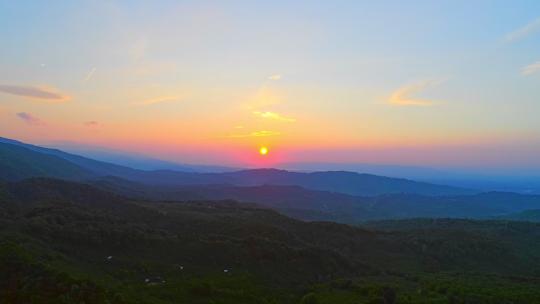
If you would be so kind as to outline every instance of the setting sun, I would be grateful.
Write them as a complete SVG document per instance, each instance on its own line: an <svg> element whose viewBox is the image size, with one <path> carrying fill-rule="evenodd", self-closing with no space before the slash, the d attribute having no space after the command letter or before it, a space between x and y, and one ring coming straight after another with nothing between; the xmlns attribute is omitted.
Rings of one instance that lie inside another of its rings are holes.
<svg viewBox="0 0 540 304"><path fill-rule="evenodd" d="M202 303L400 303L540 303L540 86L540 0L462 0L357 1L300 0L296 1L130 0L30 1L0 0L0 171L0 303Z"/></svg>

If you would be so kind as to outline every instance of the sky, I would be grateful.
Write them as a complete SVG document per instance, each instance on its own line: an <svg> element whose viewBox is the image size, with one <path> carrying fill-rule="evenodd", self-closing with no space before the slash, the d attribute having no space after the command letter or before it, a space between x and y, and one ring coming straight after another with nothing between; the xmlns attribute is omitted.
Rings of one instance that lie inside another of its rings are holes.
<svg viewBox="0 0 540 304"><path fill-rule="evenodd" d="M417 165L433 167L523 171L540 170L540 1L336 1L0 1L0 136L51 146L66 144L134 153L185 163L232 165L269 166L287 162L363 163ZM262 156L258 152L263 145L269 149L268 155Z"/></svg>

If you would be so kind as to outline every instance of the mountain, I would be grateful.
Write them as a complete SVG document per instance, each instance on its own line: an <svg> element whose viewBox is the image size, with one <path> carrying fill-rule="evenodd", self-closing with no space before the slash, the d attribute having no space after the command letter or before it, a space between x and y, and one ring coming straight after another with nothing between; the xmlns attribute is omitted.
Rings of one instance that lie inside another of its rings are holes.
<svg viewBox="0 0 540 304"><path fill-rule="evenodd" d="M404 178L424 181L434 177L444 177L449 175L453 172L425 167L400 165L382 164L356 163L330 163L318 162L314 163L310 162L298 162L296 163L287 163L279 164L278 167L286 170L306 172L335 171L348 171L362 173L366 173L374 175L385 176L399 178Z"/></svg>
<svg viewBox="0 0 540 304"><path fill-rule="evenodd" d="M353 195L373 196L392 193L413 193L425 195L444 195L467 194L475 193L476 191L465 189L431 184L413 181L405 179L391 178L367 174L361 174L352 172L342 171L315 172L309 173L291 172L283 170L269 169L261 169L257 170L249 170L222 174L233 180L242 180L243 186L249 186L266 184L273 185L294 185L303 187L309 189L342 193Z"/></svg>
<svg viewBox="0 0 540 304"><path fill-rule="evenodd" d="M17 146L21 148L42 154L56 157L68 161L74 165L79 167L83 170L89 171L93 176L122 176L126 177L140 173L141 171L126 167L117 165L110 163L98 161L77 155L64 152L60 150L46 148L28 144L13 140L4 138L0 138L0 145L6 145ZM43 175L34 175L38 177Z"/></svg>
<svg viewBox="0 0 540 304"><path fill-rule="evenodd" d="M7 139L3 139L1 144L14 146L34 152L63 159L70 162L81 170L96 176L113 176L136 182L152 185L166 185L170 186L189 185L204 185L215 184L240 186L282 185L287 186L298 186L313 190L336 192L352 195L373 196L382 194L401 193L411 193L425 195L446 195L469 194L477 192L472 190L438 185L407 180L341 171L333 172L323 172L303 173L272 169L265 169L245 170L233 172L215 173L199 173L164 170L147 171L134 169L110 163L102 162L54 149L45 148ZM26 153L18 158L27 157L27 162L39 162L41 158L31 158L37 154ZM34 177L45 176L63 177L49 174L50 172L34 172ZM9 154L5 154L5 161L9 162ZM65 176L71 176L66 171ZM44 168L45 164L38 164ZM62 170L63 166L57 169Z"/></svg>
<svg viewBox="0 0 540 304"><path fill-rule="evenodd" d="M252 203L279 211L283 214L302 220L322 220L353 224L368 220L412 218L420 217L487 218L540 208L540 196L498 192L476 194L468 190L415 182L407 180L346 172L325 172L303 173L272 169L247 170L222 173L201 173L166 171L144 171L102 162L55 150L5 140L0 145L0 178L6 180L19 180L31 177L53 177L67 180L84 181L124 196L148 200L233 200Z"/></svg>
<svg viewBox="0 0 540 304"><path fill-rule="evenodd" d="M241 170L240 168L226 167L228 166L209 165L187 164L168 161L157 159L146 156L128 152L111 150L106 148L88 146L66 142L61 142L57 143L54 143L54 147L63 151L104 162L111 163L136 169L149 171L154 170L168 170L188 172L228 172Z"/></svg>
<svg viewBox="0 0 540 304"><path fill-rule="evenodd" d="M223 199L229 199L246 202L251 202L274 209L292 217L304 220L322 220L353 224L369 220L382 219L395 219L428 217L429 218L487 218L540 207L540 196L526 195L511 193L493 192L470 195L450 196L425 196L413 194L391 194L372 197L363 197L331 192L310 190L295 186L215 187L182 188L183 193L190 191L191 194L197 193L199 197L210 200Z"/></svg>
<svg viewBox="0 0 540 304"><path fill-rule="evenodd" d="M71 180L81 180L94 177L91 172L79 166L54 155L41 153L16 145L0 143L0 180L19 180L31 177L41 176L42 177L53 177Z"/></svg>
<svg viewBox="0 0 540 304"><path fill-rule="evenodd" d="M223 185L208 185L174 186L157 187L131 182L117 178L105 178L90 182L91 184L101 189L117 193L135 199L175 201L206 200L232 200L255 204L276 210L283 214L299 219L312 221L317 220L332 221L344 223L357 223L362 220L369 219L371 214L368 209L371 202L369 198L352 196L345 194L311 190L296 186L278 186L268 185L248 187L243 187Z"/></svg>
<svg viewBox="0 0 540 304"><path fill-rule="evenodd" d="M540 207L540 196L524 195L514 193L492 192L469 195L443 196L424 196L412 194L393 194L370 197L365 197L325 191L310 190L297 186L279 186L271 185L242 187L225 185L151 186L136 183L116 178L108 178L91 182L97 187L118 193L135 199L181 201L193 200L233 200L252 203L274 209L283 214L302 220L321 220L352 224L357 224L363 221L381 219L396 219L425 217L438 218L489 218Z"/></svg>
<svg viewBox="0 0 540 304"><path fill-rule="evenodd" d="M375 218L418 218L422 217L439 218L471 218L484 219L505 214L521 211L534 208L540 208L540 196L528 195L523 195L514 193L496 192L490 192L472 195L458 196L429 197L411 194L393 195L383 195L372 199L374 201L370 210Z"/></svg>
<svg viewBox="0 0 540 304"><path fill-rule="evenodd" d="M5 303L246 303L492 303L495 296L498 303L537 303L540 299L537 286L540 281L540 226L534 223L437 219L375 222L358 227L325 222L304 222L291 219L270 210L231 201L165 202L151 202L129 199L88 185L50 179L30 179L18 182L0 183L0 295Z"/></svg>
<svg viewBox="0 0 540 304"><path fill-rule="evenodd" d="M538 168L502 169L493 169L489 171L485 169L434 168L413 166L384 164L346 163L305 163L285 163L277 165L277 167L285 170L305 172L330 171L343 171L343 170L389 177L402 178L425 182L432 184L446 185L461 188L476 189L484 192L494 191L509 192L515 192L525 194L540 194L540 177L538 173Z"/></svg>
<svg viewBox="0 0 540 304"><path fill-rule="evenodd" d="M130 180L146 184L171 186L188 185L229 185L247 187L265 185L290 186L299 186L307 189L342 193L351 195L372 196L394 193L412 193L426 195L452 195L477 193L473 190L417 182L404 179L400 179L348 172L324 172L304 173L273 169L254 169L233 172L217 173L196 173L169 171L162 170L136 174L129 176L118 176Z"/></svg>
<svg viewBox="0 0 540 304"><path fill-rule="evenodd" d="M540 222L540 209L530 209L532 210L527 210L520 212L504 215L497 218L501 219L504 219L518 221Z"/></svg>

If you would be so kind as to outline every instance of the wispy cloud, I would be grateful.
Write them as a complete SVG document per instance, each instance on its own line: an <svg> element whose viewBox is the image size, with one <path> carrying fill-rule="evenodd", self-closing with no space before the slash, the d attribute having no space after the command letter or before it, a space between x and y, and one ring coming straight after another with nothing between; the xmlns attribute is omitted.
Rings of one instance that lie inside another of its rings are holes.
<svg viewBox="0 0 540 304"><path fill-rule="evenodd" d="M99 126L99 122L95 121L87 121L83 123L84 126L89 127L95 127Z"/></svg>
<svg viewBox="0 0 540 304"><path fill-rule="evenodd" d="M30 125L40 126L45 124L43 121L36 117L28 113L24 112L20 112L16 114L17 117L22 120L26 123Z"/></svg>
<svg viewBox="0 0 540 304"><path fill-rule="evenodd" d="M250 133L242 134L232 134L225 137L232 138L238 138L257 137L261 137L276 136L281 134L280 132L272 131L263 130L259 131L255 131Z"/></svg>
<svg viewBox="0 0 540 304"><path fill-rule="evenodd" d="M435 101L414 98L412 95L416 94L430 87L435 86L441 83L441 81L429 80L404 86L395 91L390 97L388 101L391 104L399 106L432 106Z"/></svg>
<svg viewBox="0 0 540 304"><path fill-rule="evenodd" d="M540 72L540 61L538 61L536 62L526 66L521 69L521 74L525 76L528 76L538 72Z"/></svg>
<svg viewBox="0 0 540 304"><path fill-rule="evenodd" d="M280 114L279 113L266 111L266 112L255 111L253 114L262 118L276 120L286 122L294 122L297 120L296 119L288 117L286 117Z"/></svg>
<svg viewBox="0 0 540 304"><path fill-rule="evenodd" d="M0 92L13 95L21 96L29 98L36 99L53 102L63 102L69 100L71 97L58 92L55 88L39 87L28 86L10 85L0 85Z"/></svg>
<svg viewBox="0 0 540 304"><path fill-rule="evenodd" d="M95 66L94 68L92 68L84 79L83 82L86 82L90 80L93 76L96 71L96 70Z"/></svg>
<svg viewBox="0 0 540 304"><path fill-rule="evenodd" d="M274 74L276 75L272 75L268 77L268 80L273 80L275 81L280 80L282 76L279 74Z"/></svg>
<svg viewBox="0 0 540 304"><path fill-rule="evenodd" d="M525 38L530 35L535 33L540 32L540 18L537 18L526 25L514 31L507 34L504 38L505 42L509 43L517 41Z"/></svg>
<svg viewBox="0 0 540 304"><path fill-rule="evenodd" d="M144 106L148 106L157 104L161 103L179 101L181 98L178 96L163 96L161 97L153 98L137 102L134 103L134 105Z"/></svg>

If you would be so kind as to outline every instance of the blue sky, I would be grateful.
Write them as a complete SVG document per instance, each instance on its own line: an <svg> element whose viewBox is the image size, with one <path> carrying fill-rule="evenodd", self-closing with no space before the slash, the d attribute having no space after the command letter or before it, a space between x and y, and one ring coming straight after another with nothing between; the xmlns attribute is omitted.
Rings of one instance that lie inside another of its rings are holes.
<svg viewBox="0 0 540 304"><path fill-rule="evenodd" d="M185 162L238 164L253 163L263 165L301 160L332 162L342 161L460 167L540 168L540 132L540 1L366 1L175 1L6 1L0 0L0 129L4 136L40 143L68 142L130 151ZM270 147L271 155L262 161L252 155L262 145Z"/></svg>

